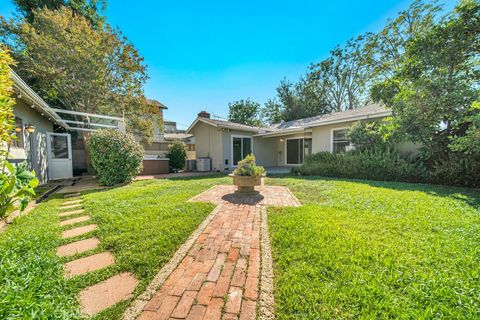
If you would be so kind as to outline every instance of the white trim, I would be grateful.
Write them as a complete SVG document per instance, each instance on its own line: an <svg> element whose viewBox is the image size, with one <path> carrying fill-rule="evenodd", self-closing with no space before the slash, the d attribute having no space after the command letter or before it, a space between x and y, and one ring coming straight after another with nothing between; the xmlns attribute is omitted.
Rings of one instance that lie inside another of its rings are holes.
<svg viewBox="0 0 480 320"><path fill-rule="evenodd" d="M237 166L238 165L234 165L233 150L233 139L236 138L249 138L251 141L251 154L254 154L253 141L253 136L239 135L231 134L230 137L230 143L231 141L230 148L231 146L230 160L229 167L232 168L236 168ZM243 155L242 159L246 156L244 155L243 154L243 139L242 141L241 150Z"/></svg>
<svg viewBox="0 0 480 320"><path fill-rule="evenodd" d="M104 124L92 123L87 123L79 121L68 120L64 120L65 123L69 123L73 124L84 125L86 124L93 127L96 126L96 127L111 128L117 128L117 126ZM78 127L71 127L70 125L70 128L74 129L78 129Z"/></svg>
<svg viewBox="0 0 480 320"><path fill-rule="evenodd" d="M312 137L293 137L291 138L285 138L285 164L287 165L298 166L303 165L305 158L305 152L304 154L305 148L305 139L306 139L312 140L312 144L313 144L313 140ZM302 149L303 155L303 162L301 163L288 163L287 147L287 141L289 140L303 140L303 145Z"/></svg>
<svg viewBox="0 0 480 320"><path fill-rule="evenodd" d="M332 128L330 131L330 153L333 153L333 136L334 131L344 130L348 130L349 127L338 127L336 128Z"/></svg>
<svg viewBox="0 0 480 320"><path fill-rule="evenodd" d="M104 115L102 115L90 113L75 111L63 109L53 108L51 108L49 109L57 113L61 113L68 114L84 116L89 117L99 118L113 120L119 121L123 121L123 118L119 117Z"/></svg>

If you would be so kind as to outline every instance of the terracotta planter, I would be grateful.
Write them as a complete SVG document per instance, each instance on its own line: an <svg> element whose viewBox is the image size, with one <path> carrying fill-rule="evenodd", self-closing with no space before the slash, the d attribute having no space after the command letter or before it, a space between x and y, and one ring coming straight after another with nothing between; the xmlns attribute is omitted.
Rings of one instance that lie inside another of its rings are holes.
<svg viewBox="0 0 480 320"><path fill-rule="evenodd" d="M250 176L239 176L231 174L230 175L233 179L233 184L237 186L237 188L236 193L245 194L258 194L258 191L255 191L254 187L262 185L262 181L263 177L260 177L254 178Z"/></svg>

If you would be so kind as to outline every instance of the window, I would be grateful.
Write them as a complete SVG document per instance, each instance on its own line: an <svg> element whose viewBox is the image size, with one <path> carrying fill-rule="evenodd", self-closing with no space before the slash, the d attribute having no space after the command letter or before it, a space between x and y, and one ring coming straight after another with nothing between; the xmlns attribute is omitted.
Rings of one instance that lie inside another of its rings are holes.
<svg viewBox="0 0 480 320"><path fill-rule="evenodd" d="M24 136L23 123L21 118L15 117L15 133L14 133L16 138L12 139L11 142L11 146L13 147L20 148L24 148Z"/></svg>
<svg viewBox="0 0 480 320"><path fill-rule="evenodd" d="M350 143L347 138L347 129L336 129L332 131L332 153L345 153L348 149Z"/></svg>
<svg viewBox="0 0 480 320"><path fill-rule="evenodd" d="M248 137L232 136L232 151L233 165L236 166L240 160L244 159L247 155L252 153L252 138Z"/></svg>
<svg viewBox="0 0 480 320"><path fill-rule="evenodd" d="M286 139L286 164L302 164L305 156L310 156L312 149L312 139L307 139L302 138L298 139Z"/></svg>

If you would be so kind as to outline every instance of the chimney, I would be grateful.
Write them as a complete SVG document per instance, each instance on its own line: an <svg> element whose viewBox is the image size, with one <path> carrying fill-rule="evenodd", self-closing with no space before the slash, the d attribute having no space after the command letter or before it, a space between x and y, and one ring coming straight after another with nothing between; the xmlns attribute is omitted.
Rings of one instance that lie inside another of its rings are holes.
<svg viewBox="0 0 480 320"><path fill-rule="evenodd" d="M198 117L210 119L210 113L209 113L205 111L200 111L202 112L198 113Z"/></svg>

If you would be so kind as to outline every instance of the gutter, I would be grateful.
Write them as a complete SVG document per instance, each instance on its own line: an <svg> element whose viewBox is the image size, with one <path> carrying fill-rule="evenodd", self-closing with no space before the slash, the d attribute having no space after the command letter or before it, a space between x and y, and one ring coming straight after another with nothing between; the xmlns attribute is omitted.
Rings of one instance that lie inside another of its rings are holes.
<svg viewBox="0 0 480 320"><path fill-rule="evenodd" d="M52 119L58 124L67 129L68 125L64 123L59 115L49 107L49 106L38 94L33 91L27 83L25 83L11 68L11 76L14 81L14 85L20 90L20 94L24 94L28 96L33 102L37 104L42 111L49 115L51 119Z"/></svg>

